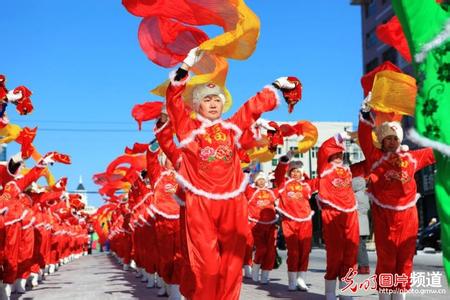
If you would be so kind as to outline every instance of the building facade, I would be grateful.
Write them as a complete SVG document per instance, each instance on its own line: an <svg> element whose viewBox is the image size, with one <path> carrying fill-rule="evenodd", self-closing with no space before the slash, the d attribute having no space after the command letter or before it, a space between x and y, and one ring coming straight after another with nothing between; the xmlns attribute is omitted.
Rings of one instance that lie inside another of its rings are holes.
<svg viewBox="0 0 450 300"><path fill-rule="evenodd" d="M362 41L363 63L363 74L372 70L386 61L390 61L399 67L407 74L413 76L413 69L411 64L404 60L398 52L394 48L387 45L378 40L375 33L377 26L390 20L395 14L392 7L391 0L353 0L349 3L359 6L361 11ZM433 165L421 171L416 174L416 178L418 190L422 197L419 199L418 203L420 226L426 226L432 218L437 216L434 187L434 179L435 169ZM405 132L414 125L414 118L406 117L402 121ZM416 150L417 146L407 139L406 134L404 143Z"/></svg>
<svg viewBox="0 0 450 300"><path fill-rule="evenodd" d="M85 207L83 211L89 214L93 214L95 213L97 209L95 207L91 206L88 205L88 200L87 191L84 186L82 181L82 177L80 175L79 183L75 191L76 193L80 194L82 198L81 200L85 205Z"/></svg>

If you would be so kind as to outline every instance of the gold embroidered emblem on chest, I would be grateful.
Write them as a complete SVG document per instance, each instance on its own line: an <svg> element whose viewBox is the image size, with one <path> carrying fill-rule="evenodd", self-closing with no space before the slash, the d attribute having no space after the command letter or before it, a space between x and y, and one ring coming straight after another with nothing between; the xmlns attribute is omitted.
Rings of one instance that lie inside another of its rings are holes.
<svg viewBox="0 0 450 300"><path fill-rule="evenodd" d="M207 141L207 142L211 144L214 142L219 143L223 143L227 141L227 135L223 130L219 123L207 129L206 128L206 133L202 135L203 139Z"/></svg>
<svg viewBox="0 0 450 300"><path fill-rule="evenodd" d="M343 178L347 177L347 174L346 169L339 167L338 166L335 170L336 175L339 177Z"/></svg>
<svg viewBox="0 0 450 300"><path fill-rule="evenodd" d="M409 166L409 162L408 159L397 155L395 155L389 159L388 162L391 165L395 167L403 169L408 167Z"/></svg>

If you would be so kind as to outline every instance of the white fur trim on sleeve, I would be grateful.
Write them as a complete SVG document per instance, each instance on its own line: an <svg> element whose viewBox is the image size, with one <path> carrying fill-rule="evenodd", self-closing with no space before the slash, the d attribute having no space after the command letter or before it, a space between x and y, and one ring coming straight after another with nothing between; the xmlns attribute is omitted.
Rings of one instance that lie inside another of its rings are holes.
<svg viewBox="0 0 450 300"><path fill-rule="evenodd" d="M141 215L139 215L139 218L145 225L150 226L151 226L151 223L147 222L147 220Z"/></svg>
<svg viewBox="0 0 450 300"><path fill-rule="evenodd" d="M32 217L31 221L27 224L23 226L22 227L23 230L30 228L34 223L36 219L34 218L36 217Z"/></svg>
<svg viewBox="0 0 450 300"><path fill-rule="evenodd" d="M28 213L28 210L25 210L19 218L15 219L12 220L4 223L5 226L9 226L14 224L23 220Z"/></svg>
<svg viewBox="0 0 450 300"><path fill-rule="evenodd" d="M149 208L151 207L147 207L146 210L146 211L153 220L155 217L154 212Z"/></svg>
<svg viewBox="0 0 450 300"><path fill-rule="evenodd" d="M266 85L265 87L264 85L264 89L268 89L272 91L274 94L276 101L276 107L279 107L281 100L280 102L281 96L280 98L281 93L280 90L276 89L274 86L270 85Z"/></svg>
<svg viewBox="0 0 450 300"><path fill-rule="evenodd" d="M158 127L157 129L156 124L153 129L155 135L159 134L169 123L168 119L159 129Z"/></svg>

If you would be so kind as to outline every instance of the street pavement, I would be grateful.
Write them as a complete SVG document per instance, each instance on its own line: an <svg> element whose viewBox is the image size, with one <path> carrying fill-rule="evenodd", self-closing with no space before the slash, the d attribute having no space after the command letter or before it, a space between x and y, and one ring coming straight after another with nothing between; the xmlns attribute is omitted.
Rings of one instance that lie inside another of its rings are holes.
<svg viewBox="0 0 450 300"><path fill-rule="evenodd" d="M103 253L95 253L92 255L86 256L61 267L59 271L47 277L44 283L22 295L13 294L12 299L43 299L47 300L60 299L100 300L107 299L165 299L156 297L157 289L146 289L144 284L139 279L134 277L136 273L123 271L114 258ZM309 286L309 292L289 292L287 288L286 251L278 251L283 258L283 262L279 269L272 271L270 284L262 286L254 283L250 279L245 279L241 292L241 299L324 299L325 249L312 249L307 277L307 282ZM440 253L429 253L421 251L416 255L414 263L414 270L422 272L439 272L443 274L442 257ZM406 299L450 299L450 294L444 276L441 277L442 288L445 294L430 294L438 292L436 288L432 289L428 287L422 288L422 292L427 292L427 294L411 294ZM357 291L358 299L377 299L377 293L373 291ZM374 270L376 258L375 252L369 251L372 274ZM369 275L357 275L355 282L361 283Z"/></svg>

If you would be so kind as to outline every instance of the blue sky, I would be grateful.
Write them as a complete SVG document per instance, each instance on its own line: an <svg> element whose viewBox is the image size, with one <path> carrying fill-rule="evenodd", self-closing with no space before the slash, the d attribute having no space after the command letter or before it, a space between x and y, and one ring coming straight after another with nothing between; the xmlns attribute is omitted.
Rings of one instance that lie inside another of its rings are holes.
<svg viewBox="0 0 450 300"><path fill-rule="evenodd" d="M169 70L157 66L148 60L139 47L137 31L140 20L127 12L118 0L67 0L63 1L51 0L32 1L26 0L13 0L3 2L1 22L3 45L0 51L0 74L6 74L8 88L26 84L33 92L34 113L28 116L19 116L11 105L7 110L12 123L39 128L35 143L40 153L56 150L71 155L73 165L55 165L52 169L55 177L68 176L70 189L76 188L80 174L88 191L98 190L91 180L93 174L104 171L108 163L123 152L125 146L138 142L147 142L153 138L151 123L144 124L144 130L139 133L130 112L133 104L160 99L147 92L168 77ZM247 99L262 87L280 76L296 75L303 83L303 100L289 116L285 103L278 111L265 114L265 118L276 120L345 121L356 122L362 92L359 81L362 73L361 27L360 8L348 5L350 1L307 1L303 0L275 1L250 0L246 2L261 19L261 32L256 51L247 61L231 61L226 85L234 97L234 104L228 115L234 112ZM90 204L98 206L104 202L98 195L89 194ZM16 152L19 148L12 143L8 148L8 156ZM210 36L220 32L214 28L206 28Z"/></svg>

